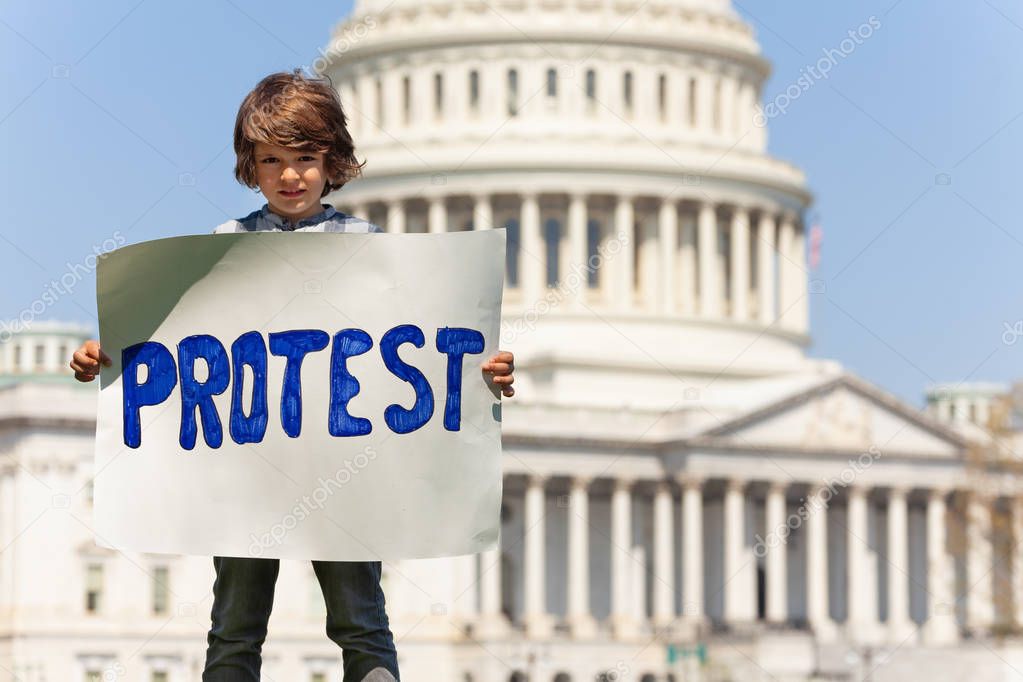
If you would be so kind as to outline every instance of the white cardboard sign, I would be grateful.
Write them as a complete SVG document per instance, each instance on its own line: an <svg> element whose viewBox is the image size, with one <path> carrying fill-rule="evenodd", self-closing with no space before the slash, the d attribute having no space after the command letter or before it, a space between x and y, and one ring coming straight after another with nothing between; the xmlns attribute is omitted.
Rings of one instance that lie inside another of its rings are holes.
<svg viewBox="0 0 1023 682"><path fill-rule="evenodd" d="M175 237L120 248L100 260L97 273L100 343L114 365L102 370L96 443L94 498L96 543L104 547L159 553L329 560L372 560L450 556L479 552L497 547L501 491L500 392L480 368L498 350L505 244L503 229L443 234L260 233Z"/></svg>

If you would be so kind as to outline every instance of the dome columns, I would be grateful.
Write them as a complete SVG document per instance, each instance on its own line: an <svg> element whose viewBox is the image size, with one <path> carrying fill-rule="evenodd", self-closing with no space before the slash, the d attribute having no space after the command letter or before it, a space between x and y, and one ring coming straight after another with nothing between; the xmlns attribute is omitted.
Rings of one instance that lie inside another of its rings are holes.
<svg viewBox="0 0 1023 682"><path fill-rule="evenodd" d="M591 309L620 314L644 313L773 327L803 335L808 329L808 294L804 230L795 211L766 203L705 198L702 193L686 197L641 195L631 192L586 191L544 192L532 189L515 194L480 191L408 198L342 206L345 211L378 223L388 232L446 232L450 230L506 228L508 232L506 293L508 306L529 308L546 296L557 296L560 311Z"/></svg>

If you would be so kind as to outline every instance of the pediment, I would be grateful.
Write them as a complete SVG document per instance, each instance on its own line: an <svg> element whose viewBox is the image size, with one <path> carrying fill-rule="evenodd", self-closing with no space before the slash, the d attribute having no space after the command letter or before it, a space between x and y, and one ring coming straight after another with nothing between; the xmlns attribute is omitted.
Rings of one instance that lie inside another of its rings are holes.
<svg viewBox="0 0 1023 682"><path fill-rule="evenodd" d="M819 385L744 414L701 434L693 444L734 447L743 449L760 448L774 450L863 453L875 448L882 453L926 457L960 457L967 445L960 435L928 415L906 404L877 387L849 374L844 374Z"/></svg>

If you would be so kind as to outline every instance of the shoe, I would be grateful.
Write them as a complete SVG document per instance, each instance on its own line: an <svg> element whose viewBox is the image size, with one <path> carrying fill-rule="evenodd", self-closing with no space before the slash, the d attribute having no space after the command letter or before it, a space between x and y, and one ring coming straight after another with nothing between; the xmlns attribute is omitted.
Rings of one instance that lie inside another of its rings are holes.
<svg viewBox="0 0 1023 682"><path fill-rule="evenodd" d="M363 678L363 682L396 682L394 677L386 668L378 667L372 670Z"/></svg>

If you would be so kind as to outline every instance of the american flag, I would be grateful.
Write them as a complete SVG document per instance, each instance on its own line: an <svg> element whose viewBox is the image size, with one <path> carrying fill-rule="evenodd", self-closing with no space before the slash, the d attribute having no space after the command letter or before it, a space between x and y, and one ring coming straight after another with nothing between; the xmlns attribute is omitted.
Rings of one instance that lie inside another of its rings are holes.
<svg viewBox="0 0 1023 682"><path fill-rule="evenodd" d="M809 263L812 270L816 270L820 262L821 250L821 246L823 238L823 232L818 219L814 217L809 235L810 245Z"/></svg>

